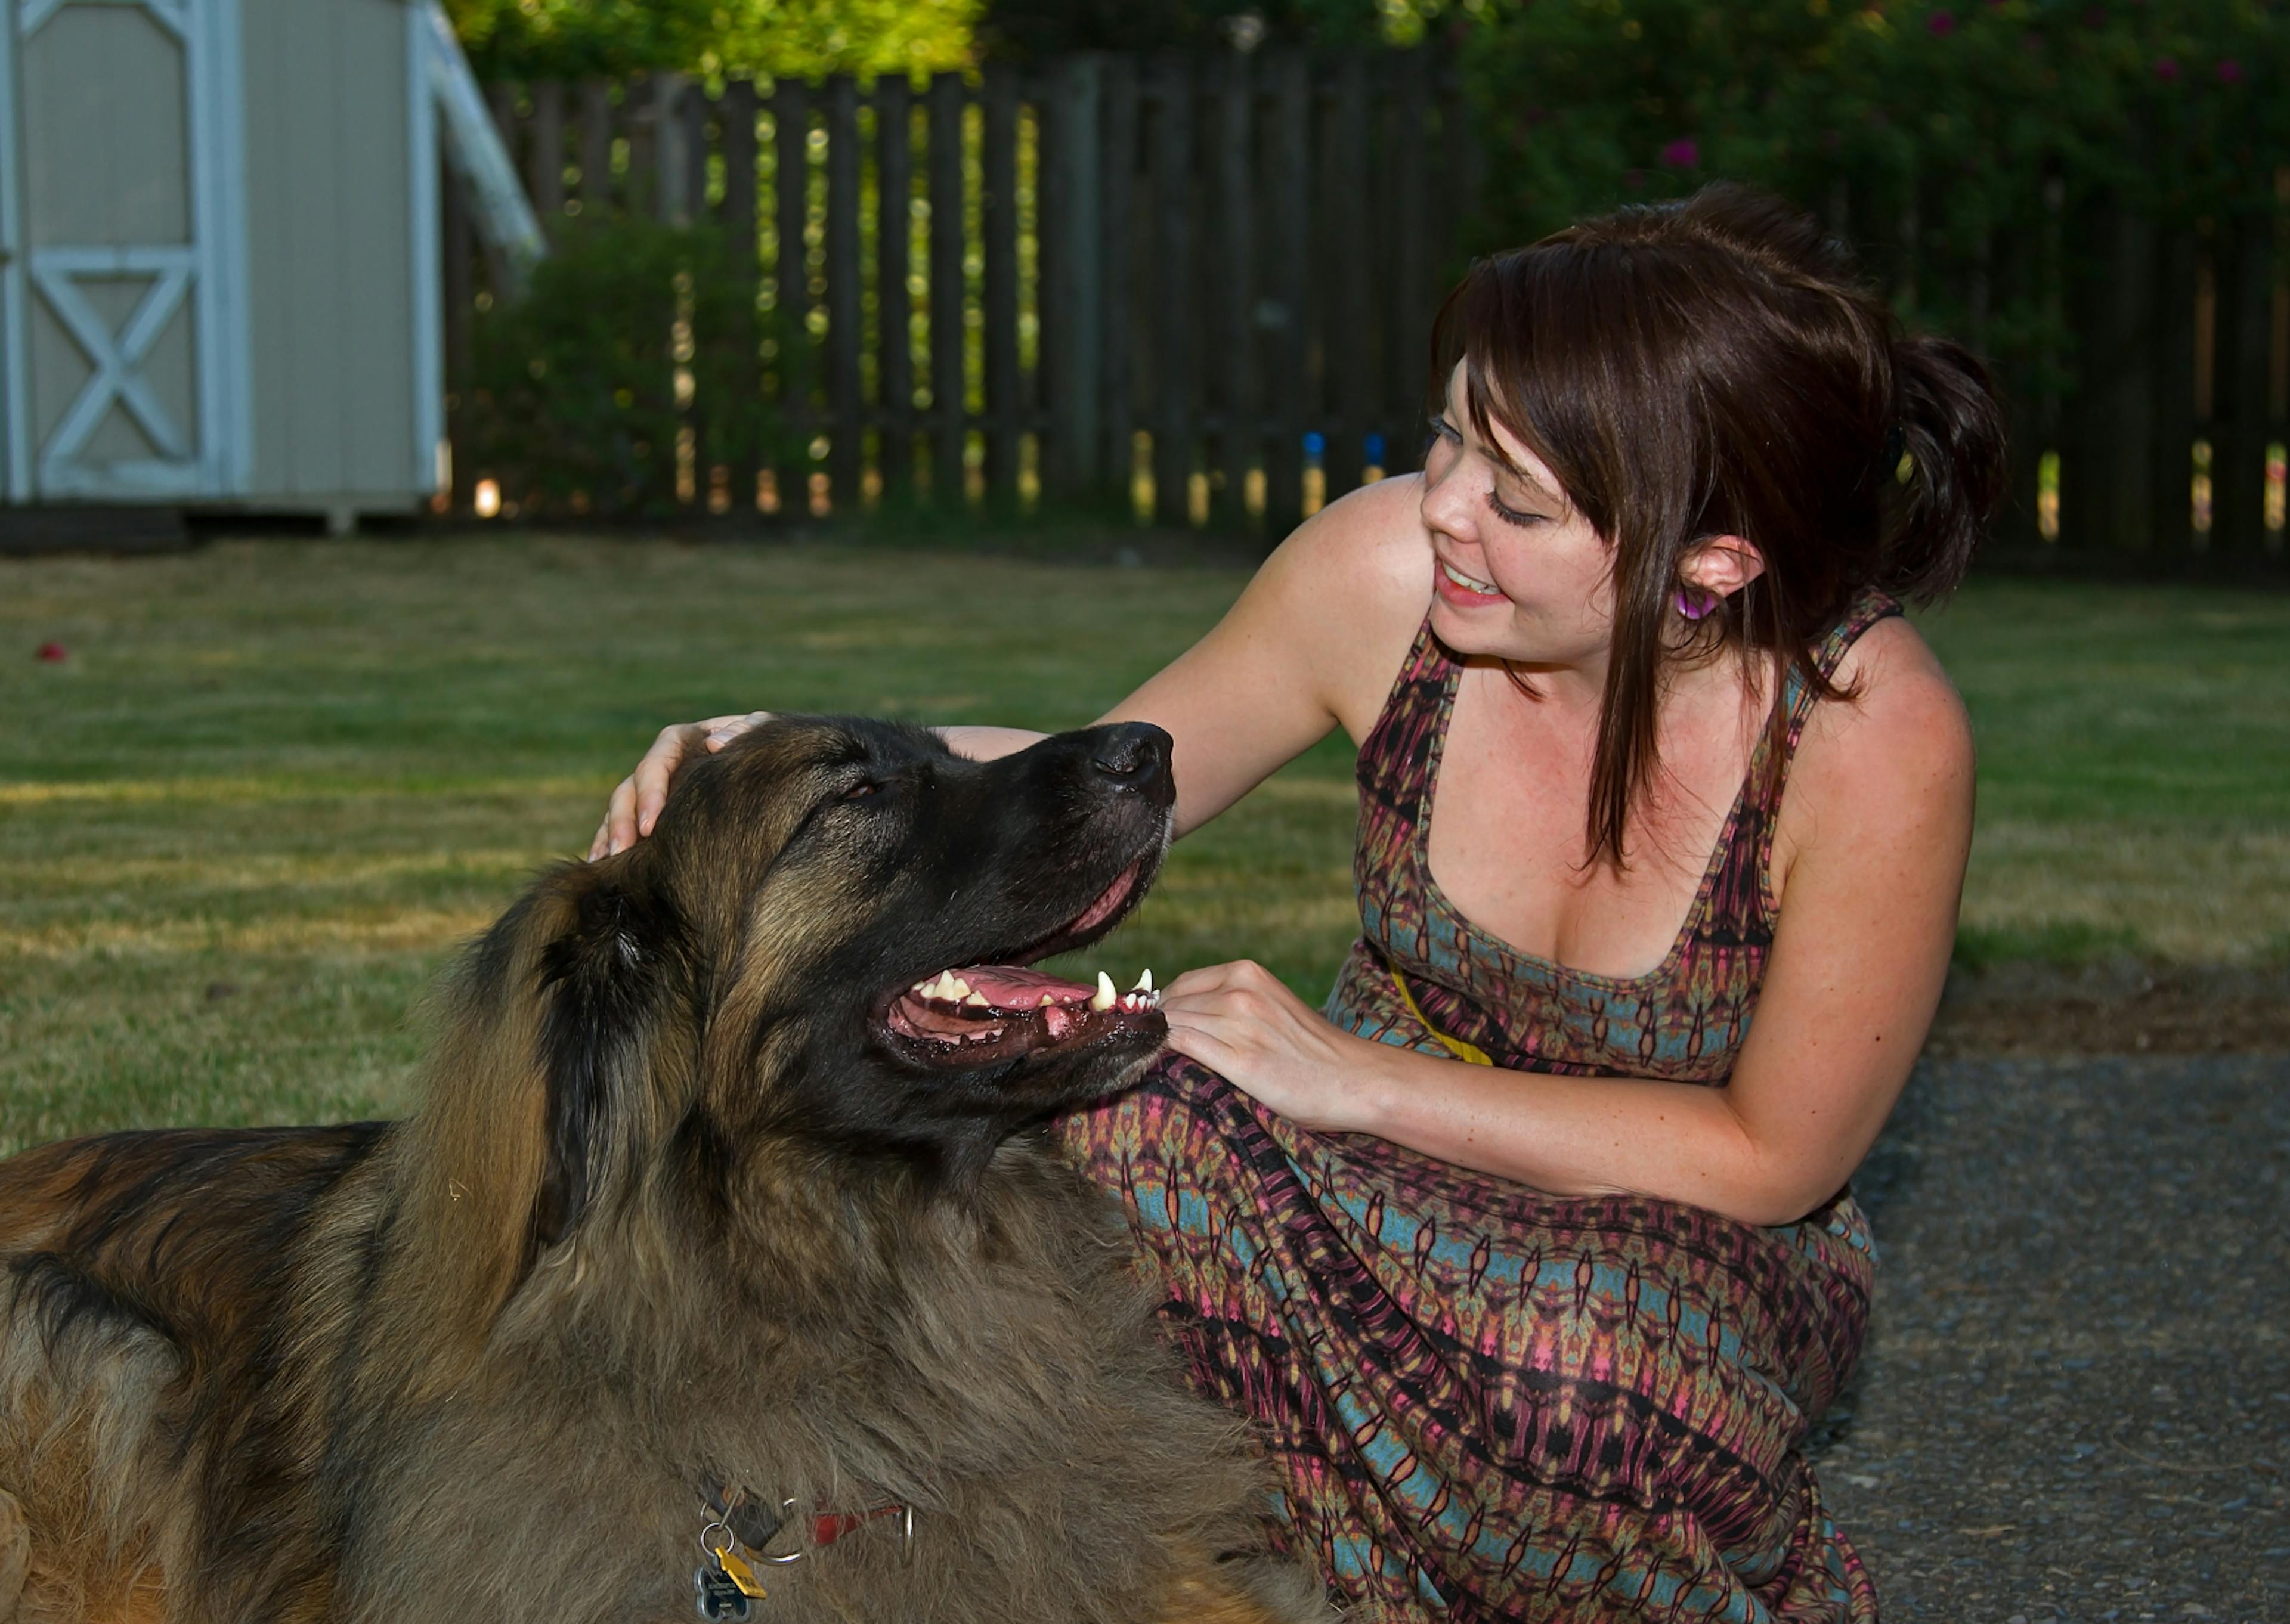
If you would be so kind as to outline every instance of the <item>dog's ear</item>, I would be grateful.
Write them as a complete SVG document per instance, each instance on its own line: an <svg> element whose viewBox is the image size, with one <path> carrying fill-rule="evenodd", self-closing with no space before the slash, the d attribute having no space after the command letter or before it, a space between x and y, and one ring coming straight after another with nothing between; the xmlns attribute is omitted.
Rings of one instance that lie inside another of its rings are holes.
<svg viewBox="0 0 2290 1624"><path fill-rule="evenodd" d="M673 905L653 882L646 847L597 864L566 864L541 879L466 955L445 987L444 1028L428 1060L425 1102L401 1140L400 1276L392 1282L439 1338L478 1344L544 1252L564 1242L631 1177L678 1108L677 1070L690 1068L693 977L685 931Z"/></svg>
<svg viewBox="0 0 2290 1624"><path fill-rule="evenodd" d="M615 1176L626 1177L638 1130L650 1120L641 1073L680 975L683 956L675 910L660 894L622 875L598 877L572 898L569 926L548 942L540 954L539 1062L544 1093L542 1167L532 1217L532 1240L536 1252L564 1241Z"/></svg>

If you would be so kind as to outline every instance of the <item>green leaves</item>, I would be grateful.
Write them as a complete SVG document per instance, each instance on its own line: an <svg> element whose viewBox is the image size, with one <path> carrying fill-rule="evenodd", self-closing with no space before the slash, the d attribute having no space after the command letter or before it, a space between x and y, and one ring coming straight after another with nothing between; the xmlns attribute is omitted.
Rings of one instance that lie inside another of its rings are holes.
<svg viewBox="0 0 2290 1624"><path fill-rule="evenodd" d="M447 0L457 31L480 76L491 79L577 78L669 68L710 76L730 73L813 77L832 72L925 72L959 67L968 61L979 0Z"/></svg>
<svg viewBox="0 0 2290 1624"><path fill-rule="evenodd" d="M717 464L770 463L788 436L777 410L760 395L758 358L766 324L756 308L756 269L718 230L628 220L605 224L580 223L535 270L524 299L485 311L476 329L472 389L465 406L468 454L478 470L500 480L504 499L523 508L615 516L667 514L679 507L678 484Z"/></svg>
<svg viewBox="0 0 2290 1624"><path fill-rule="evenodd" d="M1487 241L1517 241L1621 203L1681 194L1720 175L1768 185L1819 207L1840 180L1923 190L1928 215L1960 229L2025 217L2044 174L2060 174L2072 190L2103 188L2158 217L2188 219L2254 204L2271 192L2273 167L2290 159L2290 28L2272 0L1970 0L1857 4L1833 0L1501 0L1465 37L1465 67L1487 125L1494 195Z"/></svg>

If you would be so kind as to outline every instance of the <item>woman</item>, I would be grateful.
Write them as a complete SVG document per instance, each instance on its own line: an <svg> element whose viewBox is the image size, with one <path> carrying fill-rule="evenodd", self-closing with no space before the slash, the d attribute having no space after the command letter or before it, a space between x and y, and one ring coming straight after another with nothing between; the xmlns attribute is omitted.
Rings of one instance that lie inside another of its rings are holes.
<svg viewBox="0 0 2290 1624"><path fill-rule="evenodd" d="M1881 1128L1928 1029L1950 953L1972 820L1973 750L1963 708L1894 598L1942 596L1958 582L2002 482L1998 413L1977 363L1944 341L1906 338L1811 223L1756 195L1717 188L1681 204L1625 211L1476 266L1440 314L1445 392L1423 472L1347 496L1286 540L1218 628L1109 715L1157 722L1174 736L1179 832L1198 827L1336 725L1358 743L1362 932L1321 1014L1250 962L1187 972L1165 989L1170 1049L1137 1092L1065 1125L1076 1158L1125 1204L1197 1380L1252 1420L1281 1471L1287 1525L1365 1618L1857 1620L1877 1614L1868 1574L1827 1514L1801 1446L1862 1347L1872 1252L1846 1180ZM655 816L677 760L753 718L670 728L613 798L597 848L619 850ZM1035 735L965 727L948 735L981 756L1019 747Z"/></svg>

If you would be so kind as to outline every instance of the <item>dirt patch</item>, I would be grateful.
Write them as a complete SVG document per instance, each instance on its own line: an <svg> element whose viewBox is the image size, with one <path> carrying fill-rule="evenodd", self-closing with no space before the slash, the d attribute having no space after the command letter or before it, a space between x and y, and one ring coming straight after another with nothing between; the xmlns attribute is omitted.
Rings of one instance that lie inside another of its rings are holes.
<svg viewBox="0 0 2290 1624"><path fill-rule="evenodd" d="M1988 1055L2290 1053L2290 970L2160 965L2117 961L2071 970L2040 964L2005 964L1979 972L1952 972L1926 1052L1935 1058Z"/></svg>

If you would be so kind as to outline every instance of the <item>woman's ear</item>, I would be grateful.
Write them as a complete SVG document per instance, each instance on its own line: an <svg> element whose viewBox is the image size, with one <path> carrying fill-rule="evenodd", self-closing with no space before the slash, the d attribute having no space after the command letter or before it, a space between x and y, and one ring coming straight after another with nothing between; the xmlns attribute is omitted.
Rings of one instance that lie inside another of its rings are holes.
<svg viewBox="0 0 2290 1624"><path fill-rule="evenodd" d="M1760 577L1766 568L1761 553L1753 543L1740 536L1728 534L1703 539L1686 553L1679 564L1681 577L1691 587L1712 598L1728 597Z"/></svg>

